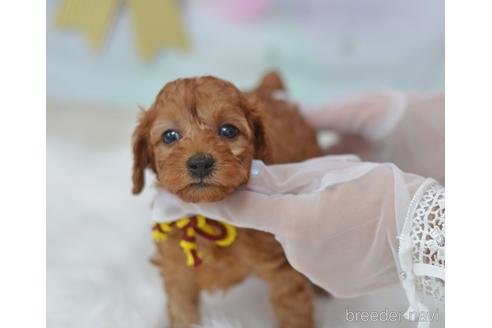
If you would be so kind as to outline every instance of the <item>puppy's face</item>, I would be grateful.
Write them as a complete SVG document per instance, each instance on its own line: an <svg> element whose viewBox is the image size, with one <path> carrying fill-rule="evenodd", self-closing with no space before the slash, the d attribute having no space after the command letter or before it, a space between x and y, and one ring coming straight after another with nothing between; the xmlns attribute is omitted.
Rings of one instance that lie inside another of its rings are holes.
<svg viewBox="0 0 492 328"><path fill-rule="evenodd" d="M138 126L135 131L133 149L134 153L133 192L138 193L143 189L144 169L149 166L156 173L158 185L176 194L185 201L194 202L218 201L248 180L251 162L255 155L263 158L267 149L261 117L254 107L249 104L243 94L230 83L210 76L192 79L182 79L167 84L160 92L151 108L143 113Z"/></svg>

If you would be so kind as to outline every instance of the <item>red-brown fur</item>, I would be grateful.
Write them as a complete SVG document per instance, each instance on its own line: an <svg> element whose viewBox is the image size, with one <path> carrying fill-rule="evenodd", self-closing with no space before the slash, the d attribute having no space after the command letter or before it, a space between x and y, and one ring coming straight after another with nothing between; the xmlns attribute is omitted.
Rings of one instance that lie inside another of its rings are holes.
<svg viewBox="0 0 492 328"><path fill-rule="evenodd" d="M272 98L273 91L284 89L277 73L269 73L255 90L243 93L230 83L214 77L203 77L177 80L169 83L161 90L151 108L143 113L134 134L133 193L139 193L144 185L144 169L149 168L156 172L158 186L165 188L189 202L218 201L248 181L252 158L261 159L267 163L283 163L300 161L320 154L314 131L309 127L293 104ZM168 311L172 327L186 328L199 322L199 295L201 290L225 289L240 282L249 274L256 274L269 284L272 306L281 327L313 327L313 307L311 287L306 278L292 268L287 261L280 245L271 234L249 229L238 229L237 241L231 247L219 248L205 240L198 238L199 247L204 255L204 264L196 268L187 267L184 256L178 244L179 236L171 235L169 239L157 244L158 255L153 261L160 269L168 299ZM216 160L217 167L212 176L205 179L206 187L196 187L193 183L197 181L187 173L186 164L188 158L198 152L211 154ZM226 140L217 134L218 127L226 122L239 127L240 135L233 140ZM179 130L183 137L175 144L167 145L162 142L162 133L170 128Z"/></svg>

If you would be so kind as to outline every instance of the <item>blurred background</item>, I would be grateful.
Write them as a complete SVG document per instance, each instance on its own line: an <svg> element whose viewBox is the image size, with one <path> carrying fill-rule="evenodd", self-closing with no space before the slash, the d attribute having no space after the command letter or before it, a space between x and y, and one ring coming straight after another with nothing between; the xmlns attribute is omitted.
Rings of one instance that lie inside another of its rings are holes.
<svg viewBox="0 0 492 328"><path fill-rule="evenodd" d="M167 322L164 309L165 298L157 271L147 261L153 250L148 209L152 196L151 186L139 197L131 197L130 172L131 166L130 139L140 104L147 108L164 84L176 78L201 75L213 75L229 80L241 88L251 88L265 71L274 68L282 73L292 99L310 107L362 92L385 88L392 88L412 92L428 92L444 90L444 0L438 0L159 0L67 0L47 0L47 117L48 197L47 260L48 282L48 327L161 327ZM203 310L207 327L275 327L264 284L253 278L225 295L206 296ZM344 318L346 307L352 311L390 308L395 311L405 311L407 301L397 287L355 300L318 299L317 323L319 327L372 327L370 322L347 322ZM376 327L395 327L394 323L372 323ZM397 326L414 326L405 322ZM444 325L444 312L440 324Z"/></svg>
<svg viewBox="0 0 492 328"><path fill-rule="evenodd" d="M134 109L137 103L148 106L165 82L181 77L212 74L231 81L241 87L251 87L265 70L275 68L283 73L293 98L299 101L317 104L348 93L381 87L391 87L414 91L439 90L444 87L444 1L438 0L417 1L389 0L199 0L178 1L177 15L181 15L189 47L186 51L164 44L159 52L149 59L142 58L139 53L131 7L127 3L116 9L101 49L93 50L82 34L70 29L58 29L54 23L61 1L48 1L47 52L48 98L113 105ZM155 29L149 33L160 33Z"/></svg>

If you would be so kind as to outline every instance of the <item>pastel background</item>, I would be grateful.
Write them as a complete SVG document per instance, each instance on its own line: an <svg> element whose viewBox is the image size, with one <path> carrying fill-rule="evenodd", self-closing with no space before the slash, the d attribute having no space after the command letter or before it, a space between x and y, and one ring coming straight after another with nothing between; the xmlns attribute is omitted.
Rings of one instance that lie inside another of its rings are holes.
<svg viewBox="0 0 492 328"><path fill-rule="evenodd" d="M127 8L123 8L111 28L110 36L101 52L93 51L81 35L71 31L54 29L53 16L60 1L48 0L47 51L47 81L49 98L115 105L134 109L137 103L144 105L150 104L158 90L167 82L180 77L211 74L230 80L240 87L248 87L254 84L262 72L270 68L276 68L282 72L295 99L316 104L354 92L383 87L391 87L415 91L441 90L444 82L444 1L440 0L256 0L252 1L198 0L180 2L191 47L188 52L171 49L165 49L149 63L143 62L137 52L131 19Z"/></svg>

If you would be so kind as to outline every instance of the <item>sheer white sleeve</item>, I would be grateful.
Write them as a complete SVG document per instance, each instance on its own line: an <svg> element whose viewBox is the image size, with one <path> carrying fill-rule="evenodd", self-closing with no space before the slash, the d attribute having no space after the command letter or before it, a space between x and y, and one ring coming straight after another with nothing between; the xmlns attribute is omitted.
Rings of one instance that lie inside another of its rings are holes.
<svg viewBox="0 0 492 328"><path fill-rule="evenodd" d="M429 313L423 302L427 299L422 294L431 294L438 300L444 299L444 189L435 181L416 175L402 172L396 165L360 162L352 158L325 156L300 163L277 165L268 165L255 161L248 185L219 202L211 203L186 203L164 191L160 191L155 203L160 210L154 213L166 218L195 213L228 222L238 227L252 228L272 233L281 244L291 265L315 283L339 298L351 298L372 293L393 284L401 283L408 297L410 307L407 313L408 319L419 318ZM419 327L426 327L430 320L419 320Z"/></svg>
<svg viewBox="0 0 492 328"><path fill-rule="evenodd" d="M427 309L421 300L421 295L430 295L437 302L444 302L445 260L445 199L444 188L432 179L427 179L419 188L411 201L402 232L399 237L400 241L399 256L401 270L400 274L403 286L407 295L410 306L405 316L409 319ZM428 327L428 322L421 321L418 327Z"/></svg>

